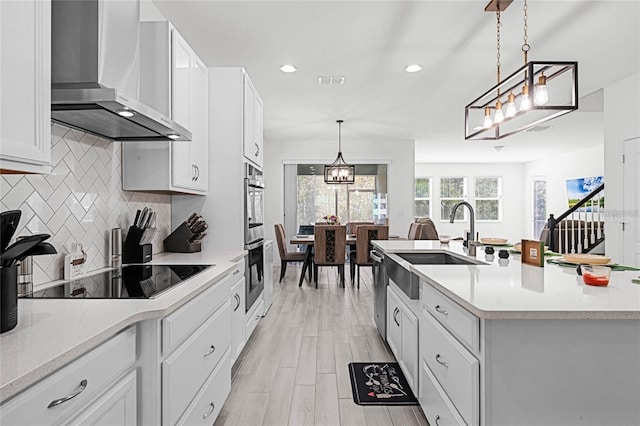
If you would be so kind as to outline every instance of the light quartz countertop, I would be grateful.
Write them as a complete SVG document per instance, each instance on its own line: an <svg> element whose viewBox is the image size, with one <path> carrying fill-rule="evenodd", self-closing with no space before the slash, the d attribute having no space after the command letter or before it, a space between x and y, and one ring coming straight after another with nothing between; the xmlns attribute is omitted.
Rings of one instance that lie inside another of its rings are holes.
<svg viewBox="0 0 640 426"><path fill-rule="evenodd" d="M37 382L110 338L127 327L140 321L166 316L217 282L235 267L235 263L247 253L242 250L230 251L216 251L187 254L162 253L154 255L153 261L147 264L205 264L214 265L196 276L183 282L155 299L18 299L18 322L16 328L0 335L0 403L4 401Z"/></svg>
<svg viewBox="0 0 640 426"><path fill-rule="evenodd" d="M488 265L411 265L407 262L403 264L427 283L440 291L480 318L493 319L640 319L640 285L630 281L640 275L640 271L611 271L609 286L599 287L585 285L574 267L564 267L545 263L544 268L521 263L519 254L510 254L507 262L499 263L498 252L501 248L496 246L493 259L487 257L482 247L478 247L475 259ZM386 253L446 251L467 256L461 241L452 241L447 245L442 245L437 241L390 241L374 241L374 245Z"/></svg>

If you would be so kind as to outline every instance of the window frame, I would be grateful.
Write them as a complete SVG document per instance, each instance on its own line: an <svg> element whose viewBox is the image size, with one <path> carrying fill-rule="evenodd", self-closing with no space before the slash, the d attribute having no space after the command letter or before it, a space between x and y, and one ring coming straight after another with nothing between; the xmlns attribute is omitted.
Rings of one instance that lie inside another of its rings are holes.
<svg viewBox="0 0 640 426"><path fill-rule="evenodd" d="M442 202L452 200L467 201L468 197L468 176L457 176L441 176L439 179L439 198L440 218L440 222L448 222L450 221L449 217L442 217ZM442 193L443 186L442 182L447 179L463 179L463 193L462 197L444 197ZM463 215L463 219L457 219L457 221L462 222L469 222L468 209L464 208L462 209Z"/></svg>
<svg viewBox="0 0 640 426"><path fill-rule="evenodd" d="M417 209L416 205L417 201L429 201L428 217L432 219L433 211L433 177L429 176L414 177L414 191L413 214L414 217L418 217ZM416 192L417 190L417 180L428 180L429 196L427 197L418 197Z"/></svg>
<svg viewBox="0 0 640 426"><path fill-rule="evenodd" d="M475 221L483 223L496 223L503 222L503 177L501 176L489 175L491 176L474 176L474 203L477 211L477 202L479 201L498 201L498 219L480 219L477 212L476 213ZM477 184L479 179L498 179L498 193L496 197L477 197L477 191L478 187Z"/></svg>

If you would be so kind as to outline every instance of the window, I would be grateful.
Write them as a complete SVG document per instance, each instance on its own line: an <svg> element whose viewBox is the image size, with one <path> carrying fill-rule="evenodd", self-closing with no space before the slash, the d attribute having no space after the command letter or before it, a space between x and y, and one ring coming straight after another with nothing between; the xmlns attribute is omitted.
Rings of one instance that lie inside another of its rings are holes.
<svg viewBox="0 0 640 426"><path fill-rule="evenodd" d="M479 221L502 221L502 177L475 177L475 205L476 219Z"/></svg>
<svg viewBox="0 0 640 426"><path fill-rule="evenodd" d="M532 215L533 225L532 223L533 238L538 239L543 229L547 222L546 201L546 180L534 180L532 188L532 204L533 210Z"/></svg>
<svg viewBox="0 0 640 426"><path fill-rule="evenodd" d="M432 178L416 178L415 181L414 208L414 216L419 217L431 217L431 184Z"/></svg>
<svg viewBox="0 0 640 426"><path fill-rule="evenodd" d="M322 220L323 216L335 214L342 225L350 221L372 221L380 224L386 221L386 164L374 165L360 164L356 166L355 184L347 185L334 185L326 184L322 173L323 165L298 164L296 175L296 206L296 229L301 225L312 224ZM316 174L319 169L320 173Z"/></svg>
<svg viewBox="0 0 640 426"><path fill-rule="evenodd" d="M453 207L457 203L466 199L466 191L467 179L464 177L451 177L445 178L441 178L440 193L441 221L448 221ZM466 209L459 208L456 212L455 219L458 220L466 220Z"/></svg>

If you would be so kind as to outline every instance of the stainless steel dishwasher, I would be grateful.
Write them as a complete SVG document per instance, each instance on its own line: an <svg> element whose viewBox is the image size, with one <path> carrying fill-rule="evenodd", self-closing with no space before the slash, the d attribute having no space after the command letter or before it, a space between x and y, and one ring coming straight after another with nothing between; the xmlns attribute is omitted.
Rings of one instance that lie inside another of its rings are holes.
<svg viewBox="0 0 640 426"><path fill-rule="evenodd" d="M374 310L374 320L378 330L383 339L386 341L386 328L387 292L388 279L383 262L384 260L384 255L374 249L370 251L370 256L373 261L373 276Z"/></svg>

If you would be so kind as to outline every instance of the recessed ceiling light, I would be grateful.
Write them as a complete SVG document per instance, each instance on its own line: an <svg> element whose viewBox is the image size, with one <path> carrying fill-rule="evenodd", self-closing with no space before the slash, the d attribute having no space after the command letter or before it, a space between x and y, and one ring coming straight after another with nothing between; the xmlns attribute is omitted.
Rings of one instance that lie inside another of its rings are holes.
<svg viewBox="0 0 640 426"><path fill-rule="evenodd" d="M175 140L180 138L180 136L176 134L168 134L167 137L171 139Z"/></svg>
<svg viewBox="0 0 640 426"><path fill-rule="evenodd" d="M413 73L421 71L422 69L421 65L417 64L410 64L412 65L408 65L404 68L405 72L409 73Z"/></svg>
<svg viewBox="0 0 640 426"><path fill-rule="evenodd" d="M293 65L289 64L285 64L280 67L280 70L285 73L293 73L297 71L297 68Z"/></svg>
<svg viewBox="0 0 640 426"><path fill-rule="evenodd" d="M136 114L133 111L124 109L122 109L117 111L116 111L118 115L120 115L124 117L132 117Z"/></svg>

